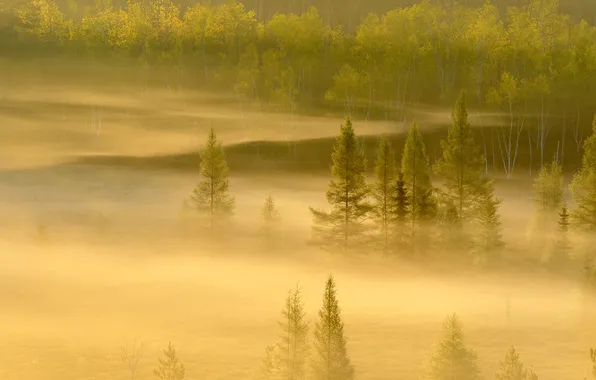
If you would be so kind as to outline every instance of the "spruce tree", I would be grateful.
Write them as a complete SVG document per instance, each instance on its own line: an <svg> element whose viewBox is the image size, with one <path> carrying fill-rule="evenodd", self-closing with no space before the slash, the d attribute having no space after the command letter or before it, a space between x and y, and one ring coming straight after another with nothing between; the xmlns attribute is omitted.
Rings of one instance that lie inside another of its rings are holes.
<svg viewBox="0 0 596 380"><path fill-rule="evenodd" d="M565 204L562 205L559 216L557 232L555 236L548 263L551 268L557 271L565 270L569 264L571 247L569 236L570 221L569 220L570 216Z"/></svg>
<svg viewBox="0 0 596 380"><path fill-rule="evenodd" d="M408 200L410 207L410 216L412 228L414 233L419 221L428 218L433 208L432 201L431 166L426 152L426 148L416 122L411 127L406 139L402 155L401 168L407 188Z"/></svg>
<svg viewBox="0 0 596 380"><path fill-rule="evenodd" d="M170 341L167 349L163 350L164 359L158 357L158 367L154 370L154 374L158 379L163 380L184 380L185 376L185 370L184 366L180 361L176 354L176 350Z"/></svg>
<svg viewBox="0 0 596 380"><path fill-rule="evenodd" d="M484 174L484 159L479 146L475 143L473 132L468 120L468 114L465 102L465 94L463 91L455 105L452 115L452 125L449 129L447 139L441 141L442 157L436 164L436 173L442 177L446 197L450 199L456 207L458 217L463 223L471 218L474 214L478 201L482 199L487 190L488 181Z"/></svg>
<svg viewBox="0 0 596 380"><path fill-rule="evenodd" d="M305 377L305 371L307 352L307 342L308 324L300 291L298 287L296 289L290 290L281 313L282 317L279 322L279 326L281 331L278 341L273 345L266 347L266 356L263 363L261 374L263 379L290 380L303 380Z"/></svg>
<svg viewBox="0 0 596 380"><path fill-rule="evenodd" d="M334 277L330 276L327 281L323 298L323 303L322 307L318 313L318 319L315 325L314 336L314 355L312 363L312 380L353 380L354 376L354 369L347 354L346 341L344 334L344 327L337 298Z"/></svg>
<svg viewBox="0 0 596 380"><path fill-rule="evenodd" d="M574 177L570 186L572 193L575 208L572 213L572 217L575 224L587 230L592 231L596 231L596 114L592 126L592 135L584 141L584 151L581 169Z"/></svg>
<svg viewBox="0 0 596 380"><path fill-rule="evenodd" d="M407 191L407 186L402 172L399 172L392 192L392 201L395 207L391 216L392 225L395 230L395 234L397 238L394 242L402 247L404 246L406 235L406 223L409 216L410 208Z"/></svg>
<svg viewBox="0 0 596 380"><path fill-rule="evenodd" d="M274 200L272 196L268 196L265 200L264 204L261 210L261 217L263 222L262 229L264 235L268 242L270 243L275 236L278 230L279 225L281 221L280 214L275 204Z"/></svg>
<svg viewBox="0 0 596 380"><path fill-rule="evenodd" d="M404 174L400 171L397 176L394 187L392 196L392 200L395 206L393 217L393 220L401 224L405 223L408 217L410 210L410 202L409 204L407 185L404 179Z"/></svg>
<svg viewBox="0 0 596 380"><path fill-rule="evenodd" d="M495 380L530 380L530 372L524 366L520 358L518 353L513 346L507 351L504 359L500 363L500 367L498 371L495 376Z"/></svg>
<svg viewBox="0 0 596 380"><path fill-rule="evenodd" d="M498 210L502 200L494 197L491 191L487 191L480 203L476 217L478 230L477 235L474 242L476 247L476 251L482 262L487 263L495 260L504 246L502 238L502 228Z"/></svg>
<svg viewBox="0 0 596 380"><path fill-rule="evenodd" d="M200 182L194 190L187 205L194 209L202 215L206 215L209 221L209 228L213 229L217 220L231 215L234 210L234 198L229 194L228 185L228 172L229 170L221 143L217 139L214 129L210 129L209 137L204 147L200 152L200 173L204 180Z"/></svg>
<svg viewBox="0 0 596 380"><path fill-rule="evenodd" d="M377 150L377 155L375 165L375 172L376 180L372 188L372 196L374 200L373 209L373 217L379 228L383 241L383 251L385 257L388 253L389 243L393 230L392 225L393 217L397 211L397 206L393 196L393 187L395 183L396 174L395 153L389 141L383 137L380 141Z"/></svg>
<svg viewBox="0 0 596 380"><path fill-rule="evenodd" d="M426 375L426 379L431 380L476 380L480 379L480 374L477 362L477 353L465 347L461 323L454 313L446 319L443 326L444 334L436 349L431 356L429 366Z"/></svg>
<svg viewBox="0 0 596 380"><path fill-rule="evenodd" d="M369 193L369 189L365 181L366 161L363 148L356 138L351 120L347 118L345 125L341 126L340 134L337 138L333 150L331 172L334 178L330 181L326 196L332 211L327 212L310 208L314 218L314 224L312 230L313 242L328 249L340 248L345 251L356 246L361 242L365 232L364 220L371 208L366 199Z"/></svg>

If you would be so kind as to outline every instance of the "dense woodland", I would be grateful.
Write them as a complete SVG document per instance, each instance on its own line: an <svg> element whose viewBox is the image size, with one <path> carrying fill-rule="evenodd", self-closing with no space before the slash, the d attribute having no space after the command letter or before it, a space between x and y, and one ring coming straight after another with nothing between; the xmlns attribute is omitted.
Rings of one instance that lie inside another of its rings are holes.
<svg viewBox="0 0 596 380"><path fill-rule="evenodd" d="M569 120L568 128L591 118L592 90L596 79L596 30L591 23L562 13L556 0L526 0L513 7L498 7L489 2L473 7L453 2L424 2L364 17L351 32L342 24L329 23L316 7L294 14L281 13L257 20L255 11L238 3L215 5L197 4L183 9L169 0L131 1L121 7L113 6L110 1L99 1L91 8L79 9L75 2L63 10L52 0L33 0L2 9L2 40L7 54L34 56L59 54L74 57L135 59L149 67L167 67L171 69L167 85L227 88L243 97L265 103L273 102L284 110L293 112L325 108L363 113L369 117L396 118L411 104L452 104L462 88L469 91L471 104L503 112L516 133L526 124L540 123L542 139L553 125Z"/></svg>

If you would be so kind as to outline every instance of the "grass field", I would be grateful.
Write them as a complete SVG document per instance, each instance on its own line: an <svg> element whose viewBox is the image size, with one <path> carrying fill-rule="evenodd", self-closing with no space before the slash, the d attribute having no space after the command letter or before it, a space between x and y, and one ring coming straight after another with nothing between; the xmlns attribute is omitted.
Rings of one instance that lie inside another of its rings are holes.
<svg viewBox="0 0 596 380"><path fill-rule="evenodd" d="M517 346L526 364L534 365L541 380L582 379L588 372L588 348L596 346L596 329L591 318L594 304L584 302L577 285L549 277L522 273L504 278L496 275L431 275L395 262L381 264L373 258L337 259L312 250L305 244L310 224L308 206L324 206L330 148L343 119L333 116L320 117L261 113L255 106L215 95L152 89L142 92L125 85L92 84L31 75L19 81L14 67L10 79L0 83L0 251L0 320L0 377L5 380L130 379L119 357L120 346L136 337L147 345L136 379L150 379L160 350L171 340L176 346L190 379L254 379L266 346L276 338L278 317L287 289L301 282L309 316L314 317L320 304L325 278L332 271L336 276L348 340L348 348L360 379L418 379L447 314L456 312L461 316L468 342L477 351L484 376L490 378L509 345ZM212 125L226 145L232 175L230 188L238 200L237 222L246 233L235 235L226 245L216 247L195 236L180 234L179 207L197 181L198 156L196 152ZM529 184L521 151L520 174L513 182L499 181L498 193L506 196L502 214L506 237L519 238L519 229L530 222ZM288 248L263 253L253 234L262 200L271 193L278 201ZM407 127L397 122L356 120L356 133L365 136L367 155L371 158L378 135L389 134L399 150ZM421 110L414 114L426 134L430 156L437 157L450 110ZM36 226L46 225L50 243L43 248L36 244ZM579 162L570 147L567 158L571 167ZM511 318L506 318L506 296L511 296ZM490 115L483 115L485 126L498 122Z"/></svg>

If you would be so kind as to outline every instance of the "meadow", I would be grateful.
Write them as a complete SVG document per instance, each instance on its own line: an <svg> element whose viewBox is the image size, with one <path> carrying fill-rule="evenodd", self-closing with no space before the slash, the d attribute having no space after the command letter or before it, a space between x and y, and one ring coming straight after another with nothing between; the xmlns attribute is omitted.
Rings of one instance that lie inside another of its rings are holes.
<svg viewBox="0 0 596 380"><path fill-rule="evenodd" d="M508 347L515 345L527 365L533 365L541 380L590 377L589 349L596 340L596 328L593 323L594 300L583 295L579 283L536 272L489 273L430 271L392 259L384 262L373 254L347 258L328 254L306 245L312 220L307 206L324 206L331 146L344 118L337 115L288 115L261 111L258 106L222 95L156 87L137 87L132 80L100 80L101 75L61 76L68 66L3 64L0 97L0 258L2 315L0 353L3 363L0 374L3 379L126 379L131 377L120 358L122 345L136 339L146 344L136 379L150 379L160 351L173 341L191 379L256 379L266 345L275 339L278 316L288 289L300 283L310 319L320 306L324 282L330 272L336 277L350 355L360 379L418 379L441 331L441 321L455 311L462 318L467 344L477 351L483 376L491 378ZM198 150L212 126L224 143L230 167L230 188L237 200L236 227L224 243L214 243L180 223L180 204L198 181ZM411 120L416 119L428 139L429 155L434 155L450 121L449 109L418 109L405 122L353 120L357 134L365 139L370 158L379 135L389 135L399 151ZM497 193L505 197L501 211L505 236L520 243L507 254L524 256L523 232L531 218L530 179L524 175L497 182ZM263 198L271 193L276 199L283 221L284 246L274 250L262 250L256 231Z"/></svg>

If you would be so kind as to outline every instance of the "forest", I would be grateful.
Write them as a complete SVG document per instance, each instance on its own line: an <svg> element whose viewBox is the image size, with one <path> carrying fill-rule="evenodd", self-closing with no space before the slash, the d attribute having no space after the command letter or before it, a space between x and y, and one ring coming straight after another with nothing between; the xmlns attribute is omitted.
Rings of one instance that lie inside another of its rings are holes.
<svg viewBox="0 0 596 380"><path fill-rule="evenodd" d="M133 68L137 88L147 92L156 87L175 93L189 91L232 96L242 117L247 109L290 117L343 118L330 150L322 149L328 184L323 193L326 206L304 204L311 219L309 236L299 236L316 255L345 259L379 257L382 266L414 267L428 273L472 273L484 276L514 273L572 283L581 293L580 308L589 322L596 293L596 261L594 233L596 229L596 121L593 92L596 81L596 27L590 2L560 3L556 0L494 1L423 1L387 6L387 2L325 1L179 3L170 0L84 1L25 0L0 4L0 59L13 65L36 60ZM264 348L257 378L264 380L351 380L364 377L352 362L334 275L327 276L321 307L311 321L299 285L291 289L283 303L276 338ZM176 227L200 236L212 244L224 244L240 231L237 195L246 190L228 180L243 169L227 161L233 148L220 138L220 128L210 126L206 140L191 165L196 185L181 203ZM450 314L420 376L428 380L479 380L488 374L479 363L480 358L465 338L459 314ZM257 238L261 252L285 253L289 240L280 229L295 216L278 208L278 195L271 191L260 202ZM537 380L543 363L525 364L516 345L511 344L490 376L498 380ZM193 378L181 359L184 355L171 341L162 352L152 376L165 380ZM502 205L510 200L531 203L530 226L502 223ZM379 122L406 126L403 143L395 144L397 128L383 135L355 133ZM142 350L136 347L121 356L131 379L139 378L137 370ZM428 116L447 110L451 117L447 130L428 128ZM41 247L50 246L54 225L38 226L36 239ZM532 195L530 199L499 196L499 189L525 187ZM587 346L581 355L590 366L591 373L596 379L596 350ZM0 117L15 111L0 92Z"/></svg>

